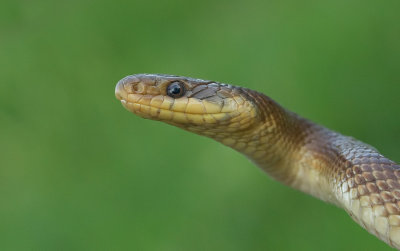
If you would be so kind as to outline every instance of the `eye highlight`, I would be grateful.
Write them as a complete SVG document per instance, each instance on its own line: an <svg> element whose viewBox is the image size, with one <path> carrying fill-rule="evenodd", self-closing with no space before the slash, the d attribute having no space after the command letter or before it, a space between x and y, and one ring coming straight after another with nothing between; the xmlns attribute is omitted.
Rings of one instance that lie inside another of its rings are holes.
<svg viewBox="0 0 400 251"><path fill-rule="evenodd" d="M185 92L185 89L184 84L178 81L176 81L169 84L169 86L167 88L167 95L173 98L179 98L183 96Z"/></svg>

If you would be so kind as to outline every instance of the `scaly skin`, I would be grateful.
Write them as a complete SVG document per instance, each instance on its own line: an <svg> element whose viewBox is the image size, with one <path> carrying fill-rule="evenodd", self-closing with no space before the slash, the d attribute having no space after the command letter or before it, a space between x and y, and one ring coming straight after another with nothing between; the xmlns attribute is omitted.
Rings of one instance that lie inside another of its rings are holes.
<svg viewBox="0 0 400 251"><path fill-rule="evenodd" d="M306 120L287 110L265 95L248 89L215 82L176 76L151 74L139 74L125 77L116 85L116 96L128 110L144 118L162 121L194 133L209 137L238 151L246 156L275 179L287 185L345 209L354 220L371 233L395 248L400 249L400 166L382 155L373 147L349 137L340 134ZM173 98L167 95L167 87L177 80L185 86L183 97Z"/></svg>

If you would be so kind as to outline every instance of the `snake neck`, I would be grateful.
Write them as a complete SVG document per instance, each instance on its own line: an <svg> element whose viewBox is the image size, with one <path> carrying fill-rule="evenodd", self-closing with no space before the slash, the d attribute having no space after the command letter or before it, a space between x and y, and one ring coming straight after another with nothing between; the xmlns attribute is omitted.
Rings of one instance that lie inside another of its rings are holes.
<svg viewBox="0 0 400 251"><path fill-rule="evenodd" d="M321 135L328 135L335 134L327 129L299 116L296 114L285 109L269 97L257 92L248 90L243 90L246 91L257 109L257 114L256 123L247 129L228 134L220 133L211 137L243 154L257 165L271 177L284 184L312 195L321 199L327 201L337 204L336 199L332 193L332 188L325 176L320 173L326 169L318 168L324 165L323 160L319 158L318 150L326 147L326 142Z"/></svg>
<svg viewBox="0 0 400 251"><path fill-rule="evenodd" d="M232 148L246 156L275 179L287 185L292 186L297 178L298 167L293 165L296 151L304 144L306 135L304 132L311 131L310 127L316 127L316 125L283 108L273 100L265 95L251 90L243 89L242 91L246 93L255 106L257 111L257 117L254 119L255 123L250 127L240 131L225 133L222 132L211 136L205 135Z"/></svg>

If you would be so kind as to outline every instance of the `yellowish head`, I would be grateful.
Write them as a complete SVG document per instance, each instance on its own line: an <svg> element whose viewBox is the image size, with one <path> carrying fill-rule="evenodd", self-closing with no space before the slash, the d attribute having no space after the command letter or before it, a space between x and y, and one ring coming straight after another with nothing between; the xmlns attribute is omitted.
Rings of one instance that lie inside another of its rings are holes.
<svg viewBox="0 0 400 251"><path fill-rule="evenodd" d="M125 77L119 81L115 90L115 95L121 102L125 108L141 117L149 119L162 121L202 135L214 137L216 133L223 135L251 128L257 120L258 110L254 100L246 89L216 82L177 76L154 74L138 74Z"/></svg>

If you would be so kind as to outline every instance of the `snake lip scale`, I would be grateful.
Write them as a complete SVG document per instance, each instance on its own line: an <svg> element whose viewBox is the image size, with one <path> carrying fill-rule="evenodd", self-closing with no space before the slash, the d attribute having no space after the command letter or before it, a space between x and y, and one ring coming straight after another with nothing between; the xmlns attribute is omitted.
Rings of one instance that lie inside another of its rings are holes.
<svg viewBox="0 0 400 251"><path fill-rule="evenodd" d="M369 232L393 247L400 249L400 165L385 157L377 150L369 145L316 124L284 108L264 94L245 88L213 81L163 74L136 74L121 79L115 89L115 95L127 110L143 118L161 121L194 133L211 138L243 154L273 178L286 185L343 208L355 221Z"/></svg>

